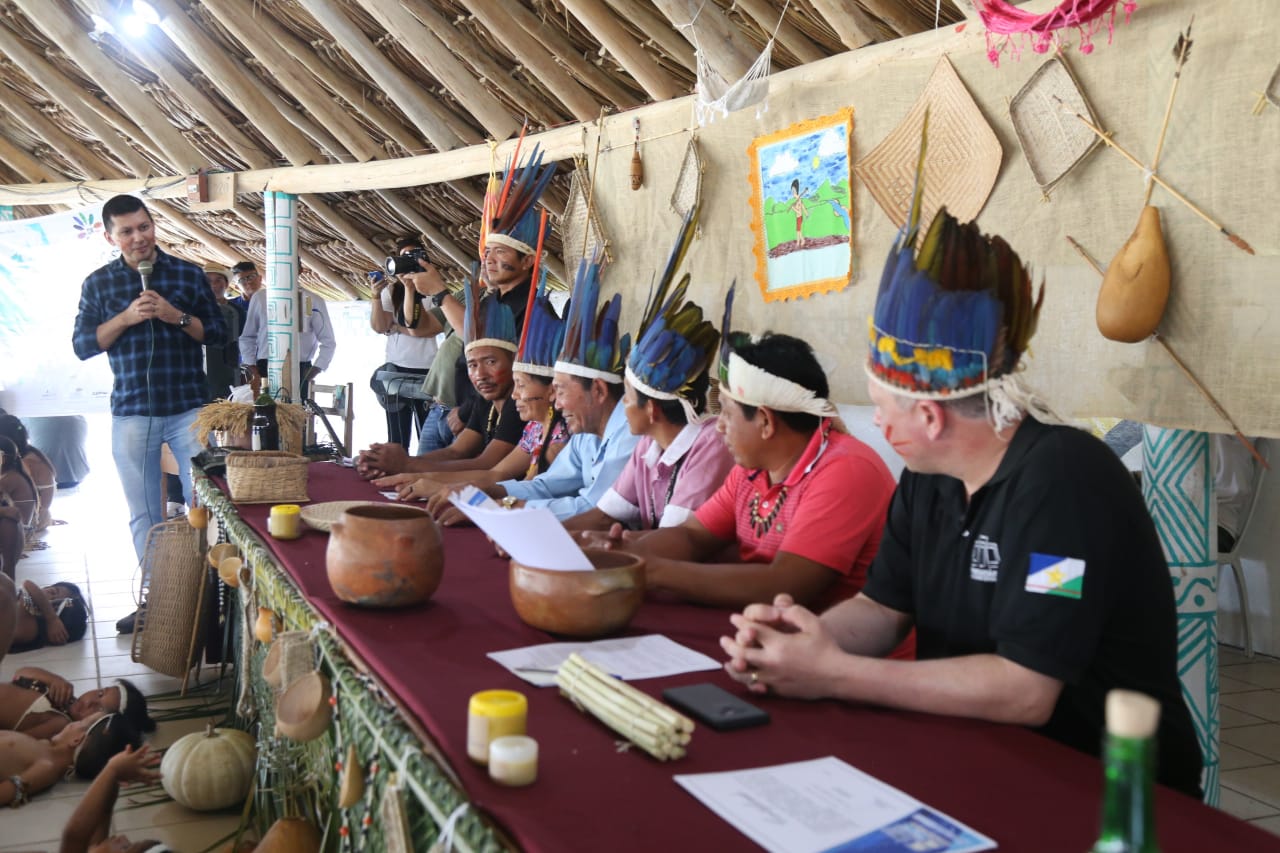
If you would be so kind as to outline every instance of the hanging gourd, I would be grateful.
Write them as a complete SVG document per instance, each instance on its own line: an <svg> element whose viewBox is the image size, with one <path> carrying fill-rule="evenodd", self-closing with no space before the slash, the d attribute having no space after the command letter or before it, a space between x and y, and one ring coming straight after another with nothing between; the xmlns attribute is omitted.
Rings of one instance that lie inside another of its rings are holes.
<svg viewBox="0 0 1280 853"><path fill-rule="evenodd" d="M287 818L278 819L269 829L255 849L255 853L316 853L320 850L322 841L319 831L312 823L302 818Z"/></svg>
<svg viewBox="0 0 1280 853"><path fill-rule="evenodd" d="M359 762L359 757L355 745L351 744L348 749L346 760L343 765L339 791L339 806L344 809L349 808L361 800L364 793L364 772Z"/></svg>
<svg viewBox="0 0 1280 853"><path fill-rule="evenodd" d="M643 165L638 147L639 139L639 119L633 119L633 125L635 136L633 147L633 156L631 160L630 171L630 186L632 190L637 190L642 186L644 175Z"/></svg>
<svg viewBox="0 0 1280 853"><path fill-rule="evenodd" d="M1170 291L1171 267L1162 231L1159 210L1153 206L1145 206L1142 211L1135 230L1116 255L1106 270L1097 301L1096 320L1100 332L1106 338L1122 342L1137 342L1145 339L1155 332L1163 316Z"/></svg>
<svg viewBox="0 0 1280 853"><path fill-rule="evenodd" d="M205 732L196 732L182 737L165 752L161 765L162 784L165 791L179 804L200 811L218 810L243 803L249 792L256 762L256 745L253 737L245 732L233 729L215 728L211 722Z"/></svg>

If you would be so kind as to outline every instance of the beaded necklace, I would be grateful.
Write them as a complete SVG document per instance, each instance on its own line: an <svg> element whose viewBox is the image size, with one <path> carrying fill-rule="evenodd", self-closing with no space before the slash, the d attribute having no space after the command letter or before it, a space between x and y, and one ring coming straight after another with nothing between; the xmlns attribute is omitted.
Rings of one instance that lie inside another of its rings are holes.
<svg viewBox="0 0 1280 853"><path fill-rule="evenodd" d="M763 538L772 528L786 500L788 493L787 486L782 486L779 491L772 508L764 518L759 515L759 509L761 501L761 496L758 492L753 495L749 503L749 523L758 538Z"/></svg>
<svg viewBox="0 0 1280 853"><path fill-rule="evenodd" d="M550 439L555 411L553 407L549 407L542 426L541 436L538 446L531 454L531 461L525 475L525 479L532 479L539 473L538 469L542 454Z"/></svg>

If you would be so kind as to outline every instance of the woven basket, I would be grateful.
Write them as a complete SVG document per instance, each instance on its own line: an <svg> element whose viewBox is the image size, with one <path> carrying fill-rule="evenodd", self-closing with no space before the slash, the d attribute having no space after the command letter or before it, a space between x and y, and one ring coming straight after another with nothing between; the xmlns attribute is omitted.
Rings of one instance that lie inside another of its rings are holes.
<svg viewBox="0 0 1280 853"><path fill-rule="evenodd" d="M208 570L200 544L201 531L190 526L184 517L156 525L149 532L142 567L142 590L146 600L146 608L139 611L131 646L131 658L158 672L177 678L184 678L196 662L197 653L201 646L201 629L205 621L200 618Z"/></svg>
<svg viewBox="0 0 1280 853"><path fill-rule="evenodd" d="M1096 126L1097 120L1088 101L1065 62L1054 56L1040 66L1009 104L1010 116L1025 157L1036 181L1046 194L1099 144L1100 140L1088 127L1066 115L1063 104L1072 111L1087 116Z"/></svg>
<svg viewBox="0 0 1280 853"><path fill-rule="evenodd" d="M928 148L924 165L924 188L920 235L925 234L934 215L943 206L962 223L976 218L990 194L999 172L1003 152L997 137L945 55L938 62L923 92L904 118L854 169L884 212L898 228L904 224L910 210L925 113L929 115Z"/></svg>
<svg viewBox="0 0 1280 853"><path fill-rule="evenodd" d="M281 451L259 451L255 452L231 452L226 459L226 470L231 499L237 503L296 503L309 501L307 486L309 460L302 456Z"/></svg>

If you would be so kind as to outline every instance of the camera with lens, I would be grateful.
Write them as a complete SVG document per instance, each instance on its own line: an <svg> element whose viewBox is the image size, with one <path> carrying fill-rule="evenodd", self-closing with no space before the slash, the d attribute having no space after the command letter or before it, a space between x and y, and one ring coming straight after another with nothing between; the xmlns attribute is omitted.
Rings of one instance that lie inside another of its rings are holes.
<svg viewBox="0 0 1280 853"><path fill-rule="evenodd" d="M400 275L408 273L415 273L424 271L419 264L419 260L429 260L425 249L414 249L399 255L387 257L385 263L386 272L390 275Z"/></svg>

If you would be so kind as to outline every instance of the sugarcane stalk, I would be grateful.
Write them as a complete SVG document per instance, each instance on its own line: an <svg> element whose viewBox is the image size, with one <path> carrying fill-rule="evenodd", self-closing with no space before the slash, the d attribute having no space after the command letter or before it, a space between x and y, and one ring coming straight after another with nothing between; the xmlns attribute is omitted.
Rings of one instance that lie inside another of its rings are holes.
<svg viewBox="0 0 1280 853"><path fill-rule="evenodd" d="M684 746L690 742L692 722L646 694L612 677L577 655L573 655L557 670L556 681L564 695L631 742L659 760L668 760L685 756Z"/></svg>
<svg viewBox="0 0 1280 853"><path fill-rule="evenodd" d="M627 683L614 678L576 653L572 653L566 661L571 667L582 670L595 679L610 688L630 697L637 703L649 709L673 727L682 731L690 732L694 731L694 722L690 719Z"/></svg>

